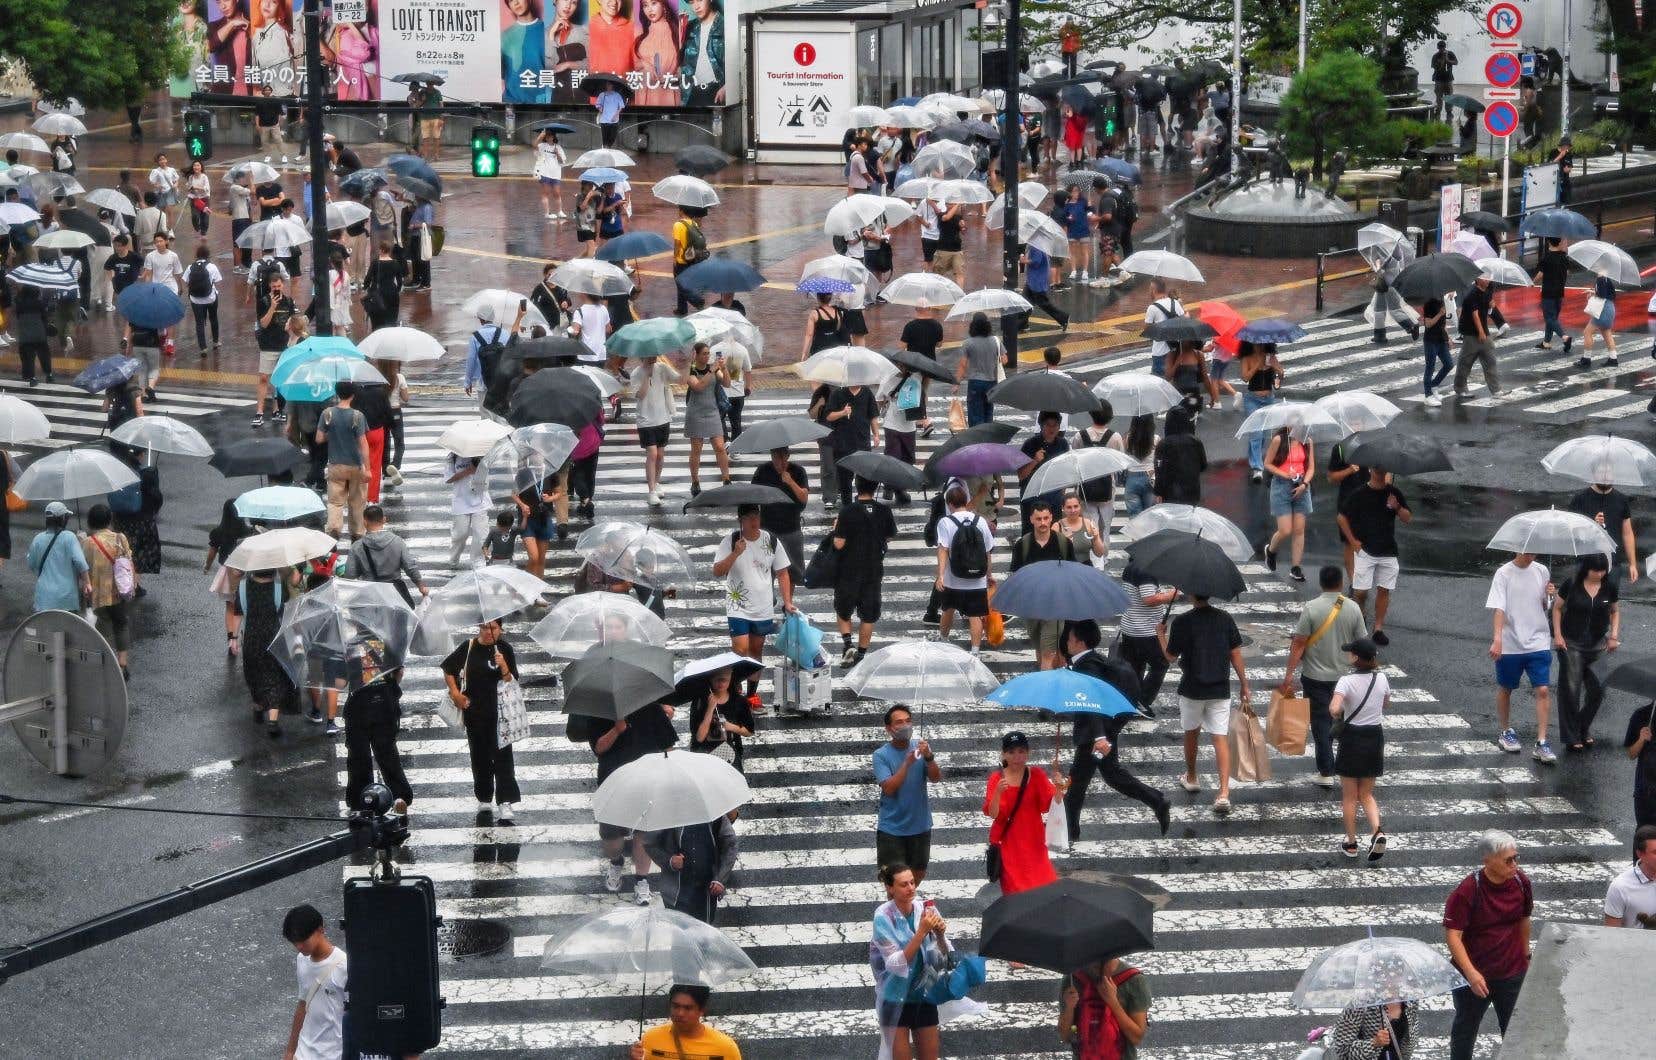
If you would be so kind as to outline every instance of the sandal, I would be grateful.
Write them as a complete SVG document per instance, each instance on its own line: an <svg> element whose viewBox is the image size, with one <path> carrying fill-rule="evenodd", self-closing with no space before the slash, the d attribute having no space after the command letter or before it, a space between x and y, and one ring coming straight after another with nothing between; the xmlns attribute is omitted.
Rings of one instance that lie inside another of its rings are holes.
<svg viewBox="0 0 1656 1060"><path fill-rule="evenodd" d="M1354 840L1347 840L1341 844L1341 850L1347 858L1355 859L1358 855L1359 848L1358 843Z"/></svg>
<svg viewBox="0 0 1656 1060"><path fill-rule="evenodd" d="M1376 829L1370 844L1366 860L1371 864L1380 860L1386 851L1387 843L1387 837L1382 829Z"/></svg>

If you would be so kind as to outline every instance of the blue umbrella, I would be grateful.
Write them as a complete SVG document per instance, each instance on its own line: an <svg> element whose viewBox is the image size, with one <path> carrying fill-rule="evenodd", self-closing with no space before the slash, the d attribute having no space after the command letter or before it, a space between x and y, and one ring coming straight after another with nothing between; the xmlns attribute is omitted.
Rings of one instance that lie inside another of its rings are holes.
<svg viewBox="0 0 1656 1060"><path fill-rule="evenodd" d="M693 265L678 276L678 283L689 291L709 291L717 293L735 293L755 290L766 282L765 278L750 265L721 255Z"/></svg>
<svg viewBox="0 0 1656 1060"><path fill-rule="evenodd" d="M1031 563L1016 571L996 588L994 600L996 609L1006 614L1033 620L1079 621L1085 619L1100 620L1119 616L1132 602L1127 593L1115 579L1093 567L1090 563L1056 560Z"/></svg>
<svg viewBox="0 0 1656 1060"><path fill-rule="evenodd" d="M324 512L325 504L316 493L308 489L292 486L266 486L243 493L234 501L236 510L244 519L262 523L288 522Z"/></svg>
<svg viewBox="0 0 1656 1060"><path fill-rule="evenodd" d="M415 155L403 153L390 155L383 163L383 167L400 178L412 178L429 183L440 191L442 185L441 178L435 169L424 159Z"/></svg>
<svg viewBox="0 0 1656 1060"><path fill-rule="evenodd" d="M558 122L550 122L545 125L540 127L555 134L563 135L568 134L573 134L576 130L572 127L566 124Z"/></svg>
<svg viewBox="0 0 1656 1060"><path fill-rule="evenodd" d="M385 384L385 377L359 354L351 355L332 353L278 364L269 381L279 394L290 401L326 402L335 394L335 384L345 381L361 384Z"/></svg>
<svg viewBox="0 0 1656 1060"><path fill-rule="evenodd" d="M385 170L377 168L364 168L349 175L339 182L341 191L347 195L363 198L370 196L379 188L389 183L389 179Z"/></svg>
<svg viewBox="0 0 1656 1060"><path fill-rule="evenodd" d="M365 358L359 349L348 339L336 336L313 336L283 351L271 375L291 370L293 366L301 362L327 356L341 356Z"/></svg>
<svg viewBox="0 0 1656 1060"><path fill-rule="evenodd" d="M1237 333L1238 339L1255 343L1285 344L1297 341L1306 337L1308 333L1298 324L1283 318L1266 318L1245 324Z"/></svg>
<svg viewBox="0 0 1656 1060"><path fill-rule="evenodd" d="M184 318L186 310L175 290L170 287L151 282L137 282L124 289L116 301L117 311L134 326L159 330L173 326Z"/></svg>
<svg viewBox="0 0 1656 1060"><path fill-rule="evenodd" d="M834 277L820 275L805 278L796 283L796 291L809 294L837 294L850 293L855 290L855 285L846 280Z"/></svg>
<svg viewBox="0 0 1656 1060"><path fill-rule="evenodd" d="M598 185L612 184L619 182L628 182L627 174L618 169L607 167L597 167L583 171L580 175L580 180Z"/></svg>
<svg viewBox="0 0 1656 1060"><path fill-rule="evenodd" d="M1537 237L1571 239L1597 239L1597 230L1593 222L1580 213L1567 209L1557 208L1538 211L1527 216L1520 224L1519 233L1521 237Z"/></svg>
<svg viewBox="0 0 1656 1060"><path fill-rule="evenodd" d="M1138 166L1115 157L1107 156L1092 161L1091 166L1095 171L1103 173L1115 179L1135 184L1141 181L1140 170Z"/></svg>
<svg viewBox="0 0 1656 1060"><path fill-rule="evenodd" d="M596 252L595 257L599 260L613 262L642 258L672 250L672 242L665 237L653 231L634 231L609 240Z"/></svg>
<svg viewBox="0 0 1656 1060"><path fill-rule="evenodd" d="M1138 711L1119 691L1105 681L1067 668L1061 668L1023 674L1004 683L986 696L985 700L1006 706L1041 709L1054 714L1096 714L1109 717L1137 715Z"/></svg>
<svg viewBox="0 0 1656 1060"><path fill-rule="evenodd" d="M913 106L919 103L921 97L909 96L905 96L895 100L888 106Z"/></svg>
<svg viewBox="0 0 1656 1060"><path fill-rule="evenodd" d="M125 383L143 367L142 362L135 358L122 355L112 355L91 364L74 378L73 384L90 393L99 393Z"/></svg>

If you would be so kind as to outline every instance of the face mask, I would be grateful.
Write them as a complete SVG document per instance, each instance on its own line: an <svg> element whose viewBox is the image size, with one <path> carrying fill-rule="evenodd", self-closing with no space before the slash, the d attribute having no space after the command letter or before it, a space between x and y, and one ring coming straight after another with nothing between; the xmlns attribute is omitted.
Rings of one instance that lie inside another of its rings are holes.
<svg viewBox="0 0 1656 1060"><path fill-rule="evenodd" d="M913 724L903 724L895 727L893 731L894 738L900 741L906 741L912 737L914 729Z"/></svg>

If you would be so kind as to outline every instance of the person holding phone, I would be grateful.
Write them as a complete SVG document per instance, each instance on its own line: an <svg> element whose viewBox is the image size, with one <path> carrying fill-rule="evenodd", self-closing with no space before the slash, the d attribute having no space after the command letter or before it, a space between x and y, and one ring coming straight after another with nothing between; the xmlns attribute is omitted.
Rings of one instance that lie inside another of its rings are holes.
<svg viewBox="0 0 1656 1060"><path fill-rule="evenodd" d="M498 620L481 624L478 635L455 649L442 663L449 698L460 713L466 734L478 814L493 812L496 821L511 822L515 803L521 800L511 745L499 747L497 729L500 685L517 680L515 654L511 645L502 639L502 626Z"/></svg>
<svg viewBox="0 0 1656 1060"><path fill-rule="evenodd" d="M895 1060L937 1060L940 1054L939 1016L937 1006L925 1000L925 987L931 975L944 971L952 946L947 937L947 924L933 901L917 899L917 875L907 864L892 863L880 867L879 876L889 899L874 911L869 956L876 984L876 1012L888 1054Z"/></svg>

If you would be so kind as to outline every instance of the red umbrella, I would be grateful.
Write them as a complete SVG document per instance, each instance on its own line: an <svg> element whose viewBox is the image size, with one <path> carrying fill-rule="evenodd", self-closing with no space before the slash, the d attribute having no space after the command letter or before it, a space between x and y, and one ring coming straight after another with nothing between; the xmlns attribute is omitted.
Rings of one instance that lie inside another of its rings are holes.
<svg viewBox="0 0 1656 1060"><path fill-rule="evenodd" d="M1218 332L1218 336L1214 339L1216 345L1234 357L1239 351L1239 341L1236 333L1248 322L1240 314L1226 303L1219 301L1206 301L1200 304L1197 318L1208 324Z"/></svg>

